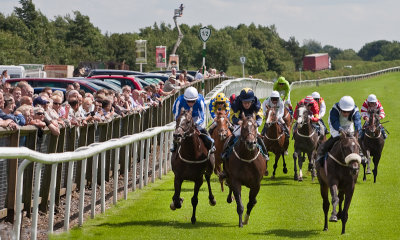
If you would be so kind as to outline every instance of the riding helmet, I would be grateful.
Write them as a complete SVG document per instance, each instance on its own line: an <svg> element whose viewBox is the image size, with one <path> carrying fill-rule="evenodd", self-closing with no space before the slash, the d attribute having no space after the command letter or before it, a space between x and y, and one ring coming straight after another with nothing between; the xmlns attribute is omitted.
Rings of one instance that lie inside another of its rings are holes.
<svg viewBox="0 0 400 240"><path fill-rule="evenodd" d="M242 101L253 101L255 97L253 90L250 88L243 88L241 91L239 96Z"/></svg>
<svg viewBox="0 0 400 240"><path fill-rule="evenodd" d="M377 98L376 95L372 94L370 94L367 99L368 102L372 103L377 102Z"/></svg>
<svg viewBox="0 0 400 240"><path fill-rule="evenodd" d="M355 107L355 103L352 97L350 96L344 96L340 99L339 104L339 106L342 111L352 111Z"/></svg>
<svg viewBox="0 0 400 240"><path fill-rule="evenodd" d="M194 101L198 99L198 92L196 88L192 87L189 87L185 90L184 95L184 99L187 101Z"/></svg>

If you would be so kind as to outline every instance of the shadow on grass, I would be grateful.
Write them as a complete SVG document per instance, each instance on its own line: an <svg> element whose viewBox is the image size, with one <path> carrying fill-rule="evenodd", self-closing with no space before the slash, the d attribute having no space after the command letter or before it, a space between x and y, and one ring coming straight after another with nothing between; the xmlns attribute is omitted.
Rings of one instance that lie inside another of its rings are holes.
<svg viewBox="0 0 400 240"><path fill-rule="evenodd" d="M249 233L253 235L266 236L273 236L289 238L308 238L319 234L319 231L315 230L297 230L279 229L270 229L272 230L268 230L261 233Z"/></svg>
<svg viewBox="0 0 400 240"><path fill-rule="evenodd" d="M173 188L163 189L158 188L155 188L151 190L153 191L166 192L170 192L174 193L175 190ZM183 188L182 187L181 192L192 192L195 190L192 188ZM206 189L208 188L202 188L204 187L200 188L199 192L209 191Z"/></svg>
<svg viewBox="0 0 400 240"><path fill-rule="evenodd" d="M138 226L159 227L165 227L165 226L182 229L192 229L206 227L232 227L232 225L220 223L210 222L197 221L196 224L192 224L189 220L189 222L167 221L157 220L145 220L143 221L135 221L116 223L103 223L96 226L100 227L104 226L106 227L119 228L123 228L131 226Z"/></svg>

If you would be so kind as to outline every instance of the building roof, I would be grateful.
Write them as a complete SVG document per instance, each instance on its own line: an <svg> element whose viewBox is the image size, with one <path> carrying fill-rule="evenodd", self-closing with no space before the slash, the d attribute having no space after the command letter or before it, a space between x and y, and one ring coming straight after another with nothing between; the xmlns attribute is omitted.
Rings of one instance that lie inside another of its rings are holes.
<svg viewBox="0 0 400 240"><path fill-rule="evenodd" d="M305 57L317 57L321 56L328 55L328 53L317 53L313 54L305 55Z"/></svg>

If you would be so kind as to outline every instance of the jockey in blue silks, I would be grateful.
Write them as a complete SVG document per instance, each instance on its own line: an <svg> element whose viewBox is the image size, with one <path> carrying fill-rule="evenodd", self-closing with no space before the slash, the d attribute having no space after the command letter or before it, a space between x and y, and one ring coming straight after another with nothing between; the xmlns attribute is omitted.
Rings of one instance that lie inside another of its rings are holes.
<svg viewBox="0 0 400 240"><path fill-rule="evenodd" d="M326 155L332 148L336 141L339 140L341 132L346 129L351 133L356 133L357 136L361 130L361 116L358 108L355 104L353 98L349 96L343 96L337 104L336 102L330 111L329 121L328 121L330 129L331 137L324 143L319 147L318 152L317 160L319 160L322 166L323 166Z"/></svg>
<svg viewBox="0 0 400 240"><path fill-rule="evenodd" d="M185 91L183 95L179 96L176 100L173 106L173 112L175 121L178 117L182 108L189 111L192 107L192 116L196 126L199 131L201 132L200 137L209 151L210 149L212 154L215 150L214 141L209 135L206 129L205 130L206 125L205 120L205 112L207 109L204 99L202 95L198 93L197 89L193 87L188 87ZM176 146L174 142L173 148L171 150L172 153L176 150Z"/></svg>

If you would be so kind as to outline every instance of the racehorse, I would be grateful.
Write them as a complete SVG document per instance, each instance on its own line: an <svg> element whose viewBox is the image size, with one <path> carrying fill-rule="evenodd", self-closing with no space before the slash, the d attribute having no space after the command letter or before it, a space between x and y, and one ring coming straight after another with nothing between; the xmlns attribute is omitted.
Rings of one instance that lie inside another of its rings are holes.
<svg viewBox="0 0 400 240"><path fill-rule="evenodd" d="M194 225L196 221L195 212L196 214L196 207L198 203L198 193L203 181L203 175L205 175L208 187L209 195L209 201L210 205L215 206L216 201L212 193L210 182L210 177L213 171L214 165L214 159L209 156L206 146L200 138L200 131L197 130L192 115L192 108L188 111L182 109L179 116L176 121L176 128L173 134L173 141L177 144L177 148L173 154L171 161L172 169L175 175L174 182L174 186L175 192L172 199L173 200L170 205L171 211L181 207L183 200L180 196L182 181L187 180L194 181L194 194L191 200L193 211L191 221Z"/></svg>
<svg viewBox="0 0 400 240"><path fill-rule="evenodd" d="M274 169L271 178L274 179L277 166L280 156L282 156L283 162L283 171L286 175L287 171L285 160L284 153L288 148L289 144L289 140L286 136L284 132L278 122L278 119L276 113L276 109L274 108L267 107L265 125L263 126L267 129L264 132L263 138L266 148L270 151L274 153L275 157L275 162L273 166ZM290 118L290 113L289 116Z"/></svg>
<svg viewBox="0 0 400 240"><path fill-rule="evenodd" d="M292 116L291 116L289 111L287 107L284 108L284 113L282 118L284 121L288 129L289 133L291 132L293 120Z"/></svg>
<svg viewBox="0 0 400 240"><path fill-rule="evenodd" d="M334 145L328 155L329 156L325 162L325 163L323 168L318 160L316 165L318 178L320 185L320 190L323 201L323 208L325 220L324 225L324 231L328 230L328 216L329 206L328 191L330 190L332 198L332 203L333 209L329 221L336 222L341 218L342 224L342 234L345 234L345 226L348 219L348 211L355 187L361 162L361 158L359 154L360 147L356 138L349 134L342 131L340 138ZM336 212L336 207L339 202L339 213ZM344 205L342 210L343 199L344 201Z"/></svg>
<svg viewBox="0 0 400 240"><path fill-rule="evenodd" d="M309 112L305 106L302 104L297 107L298 112L297 127L293 133L294 143L294 151L293 155L294 163L294 180L303 181L302 166L305 159L305 154L307 154L309 162L309 170L311 170L312 176L312 181L314 181L315 173L315 169L314 165L316 156L316 151L318 144L319 138L317 132L315 128L312 124L309 116ZM297 159L299 159L298 163L299 167L299 175L297 175Z"/></svg>
<svg viewBox="0 0 400 240"><path fill-rule="evenodd" d="M363 181L366 181L365 168L368 163L368 169L370 172L370 164L371 160L370 156L374 157L373 158L374 166L373 172L374 178L374 183L376 183L376 179L378 170L378 166L381 156L385 141L383 135L382 137L380 122L379 118L379 114L374 111L368 111L369 116L369 120L368 124L364 124L365 136L361 139L360 143L363 153L366 158L366 161L362 161L363 169L364 170Z"/></svg>
<svg viewBox="0 0 400 240"><path fill-rule="evenodd" d="M222 162L221 153L222 153L224 149L224 145L226 141L232 134L232 133L229 128L229 120L227 116L226 115L225 111L217 111L217 115L215 119L215 121L217 125L210 136L214 139L216 151L215 149L215 167L214 171L216 175L220 176L222 172L221 166ZM223 178L219 178L219 180L221 184L221 190L224 191L223 180Z"/></svg>
<svg viewBox="0 0 400 240"><path fill-rule="evenodd" d="M227 200L228 204L232 202L232 192L233 192L237 205L237 212L239 216L239 227L243 227L243 224L247 224L249 219L250 213L256 202L256 197L260 189L260 184L266 169L266 160L261 151L257 146L257 125L255 119L255 115L246 117L242 112L241 134L240 139L233 145L233 154L230 154L229 158L224 164L224 168L227 174L227 181L229 188L229 192ZM244 209L241 197L241 189L242 185L250 188L249 197L249 201L247 205L247 209L244 221L242 221L242 216Z"/></svg>

